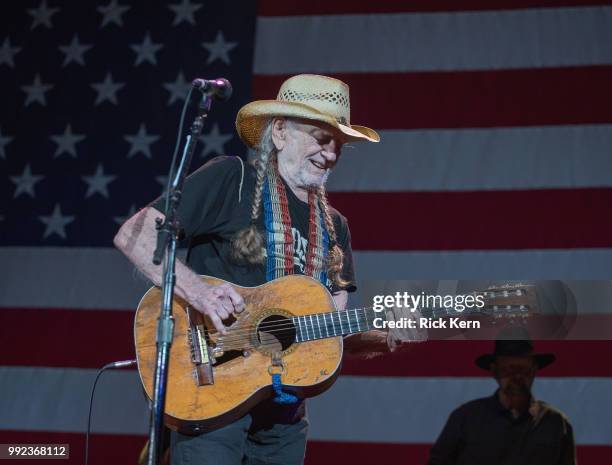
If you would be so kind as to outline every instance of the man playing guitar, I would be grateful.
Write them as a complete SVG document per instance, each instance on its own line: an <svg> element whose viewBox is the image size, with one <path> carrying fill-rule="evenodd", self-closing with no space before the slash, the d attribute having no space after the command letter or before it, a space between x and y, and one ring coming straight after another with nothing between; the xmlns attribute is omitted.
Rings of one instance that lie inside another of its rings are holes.
<svg viewBox="0 0 612 465"><path fill-rule="evenodd" d="M284 82L275 100L254 101L243 107L237 115L236 126L239 136L253 153L249 164L236 157L218 157L194 172L185 182L178 218L189 242L187 264L176 263L176 294L193 308L207 317L219 334L226 334L229 326L245 310L245 301L230 283L246 287L256 286L292 274L304 274L322 283L331 292L336 308L341 311L346 306L348 294L356 289L353 268L349 229L345 218L328 204L324 185L331 170L339 160L343 144L355 141L379 142L379 136L373 129L349 124L350 115L348 86L339 80L318 75L297 75ZM248 463L302 464L304 455L307 427L303 401L281 406L267 399L239 419L218 429L194 436L172 431L172 464L209 464L224 465ZM152 264L151 259L156 243L155 219L160 217L164 199L160 198L127 220L115 237L115 244L156 286L161 284L161 267ZM402 334L375 331L346 337L346 350L351 351L382 352L397 345ZM210 275L228 282L223 284L209 284L198 275Z"/></svg>

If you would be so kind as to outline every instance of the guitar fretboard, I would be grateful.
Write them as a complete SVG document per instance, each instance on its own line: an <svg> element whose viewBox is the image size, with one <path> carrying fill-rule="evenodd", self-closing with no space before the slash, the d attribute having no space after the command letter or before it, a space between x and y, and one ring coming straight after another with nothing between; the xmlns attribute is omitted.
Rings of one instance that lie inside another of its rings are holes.
<svg viewBox="0 0 612 465"><path fill-rule="evenodd" d="M386 319L384 312L375 312L370 308L363 308L359 309L353 309L307 315L291 318L296 330L296 342L301 342L340 336L367 331L374 329L373 322L375 318L379 318Z"/></svg>
<svg viewBox="0 0 612 465"><path fill-rule="evenodd" d="M374 320L379 317L383 322L387 320L385 311L376 312L371 308L351 309L293 317L292 321L296 329L296 342L301 342L340 336L367 331L375 329ZM420 307L417 313L408 313L413 317L422 317L431 319L466 316L474 314L493 316L527 316L533 309L534 292L528 285L523 285L519 288L513 289L489 289L482 292L485 304L482 308L464 306L461 310L451 307ZM532 296L531 300L526 297Z"/></svg>

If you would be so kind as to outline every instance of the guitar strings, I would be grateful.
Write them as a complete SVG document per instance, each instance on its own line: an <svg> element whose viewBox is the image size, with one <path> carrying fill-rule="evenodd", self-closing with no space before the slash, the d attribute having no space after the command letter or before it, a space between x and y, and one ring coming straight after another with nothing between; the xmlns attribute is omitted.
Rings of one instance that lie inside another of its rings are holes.
<svg viewBox="0 0 612 465"><path fill-rule="evenodd" d="M228 336L216 336L222 339L218 342L223 345L230 344L237 342L243 341L245 337L251 334L255 331L261 331L275 335L279 333L288 332L299 334L306 337L306 340L320 339L330 337L338 337L347 334L366 331L372 329L366 316L354 320L348 327L350 332L332 335L329 330L329 326L326 325L322 327L319 324L317 329L313 324L307 331L303 331L291 322L285 322L267 326L265 329L256 325L252 325L241 328L234 333L229 333ZM315 337L310 339L311 334ZM356 325L357 331L354 330Z"/></svg>
<svg viewBox="0 0 612 465"><path fill-rule="evenodd" d="M367 331L374 329L370 327L370 321L365 311L372 309L374 307L365 307L355 309L343 310L332 312L324 312L332 318L332 322L333 328L336 328L336 322L330 314L339 313L338 322L342 321L340 317L340 312L347 312L363 311L362 315L349 321L347 315L346 325L350 329L347 333L329 335L329 323L325 320L322 328L319 320L314 326L314 320L310 324L310 328L306 327L306 331L302 331L301 325L295 323L289 319L278 322L263 323L259 325L249 325L238 328L232 332L230 327L228 336L219 336L217 331L205 329L203 334L221 338L221 344L228 344L241 341L255 331L260 331L272 333L280 331L294 331L309 338L311 334L315 336L313 339L306 339L300 342L325 338L338 337L349 334ZM300 318L315 316L318 314L300 315ZM471 314L487 314L484 312L472 311ZM353 330L355 325L357 326L357 331ZM340 324L341 329L344 324Z"/></svg>
<svg viewBox="0 0 612 465"><path fill-rule="evenodd" d="M363 317L358 317L355 321L358 326L358 332L360 332L359 323L365 322L369 328L368 319L365 311L373 309L373 306L360 308L343 310L338 310L329 312L326 310L322 312L305 315L294 315L290 318L286 317L286 320L277 322L263 322L258 325L253 325L243 326L234 330L227 326L229 332L227 336L219 336L219 331L206 328L203 331L204 335L213 336L218 338L222 338L223 343L241 340L255 330L270 332L272 328L292 330L295 329L301 333L301 325L293 323L293 318L300 318L313 317L317 318L317 324L320 333L322 333L319 320L316 315L329 315L332 319L332 324L335 328L335 322L332 317L333 313L337 313L339 322L342 329L341 311L347 314L346 318L349 329L349 334L355 332L351 328L351 322L349 316L349 312L364 311ZM480 314L487 315L486 312L473 309L469 314ZM312 334L315 334L314 323L312 320L310 324ZM327 329L328 325L324 317L324 328ZM306 326L306 335L308 338L309 332ZM450 315L445 310L445 316ZM240 321L238 317L237 324ZM327 336L330 337L338 337L336 336ZM303 322L307 325L307 321Z"/></svg>
<svg viewBox="0 0 612 465"><path fill-rule="evenodd" d="M231 332L227 335L244 335L253 331L253 329L259 328L259 330L266 331L271 328L288 327L294 327L299 328L299 324L294 324L293 318L302 318L311 317L316 320L316 313L314 314L295 316L282 321L272 322L263 322L258 325L249 325L240 327L233 331L230 326L228 329ZM349 321L348 312L366 311L374 308L372 307L364 307L362 308L354 309L320 313L317 315L328 314L332 320L332 324L336 324L335 320L333 319L332 314L338 314L338 321L342 322L341 327L344 323L341 318L341 312L346 312L347 316L346 320L349 327L354 324L355 319L350 318L350 323L347 322ZM203 331L205 335L218 335L219 331L206 329ZM364 313L363 315L357 317L357 322L367 321L367 315ZM317 326L320 326L320 318L317 322ZM314 327L314 320L310 325L310 327ZM325 320L325 326L328 324ZM236 324L240 322L238 319Z"/></svg>
<svg viewBox="0 0 612 465"><path fill-rule="evenodd" d="M229 334L233 335L251 332L254 328L258 327L262 330L265 330L276 327L291 326L296 326L293 322L293 318L304 318L312 316L315 320L317 313L305 315L295 315L290 318L283 315L278 315L286 318L282 321L263 322L258 325L253 325L243 326L232 330L231 326L226 328L232 333ZM338 321L342 321L340 316L341 312L347 312L364 311L374 308L372 307L365 307L361 308L318 313L318 315L328 314L334 323L335 321L331 315L335 313L338 314ZM206 335L217 335L220 333L215 329L211 329L205 328L203 332ZM240 320L239 318L234 324L239 324ZM364 314L360 319L367 316ZM351 324L355 320L351 319Z"/></svg>
<svg viewBox="0 0 612 465"><path fill-rule="evenodd" d="M300 334L305 335L307 339L300 342L336 337L340 337L348 334L366 331L372 329L369 324L365 313L364 316L353 321L349 327L350 332L333 335L330 335L329 331L319 325L318 332L312 324L311 329L303 332L300 329ZM244 341L245 337L258 330L258 325L249 325L238 329L234 332L229 333L228 336L216 336L217 338L222 337L220 342L225 350L232 350L226 347L231 346L235 343ZM277 323L269 323L264 327L260 325L259 330L273 335L277 335L283 333L297 333L299 328L294 325L292 321L286 321ZM241 350L247 348L256 348L257 346L250 344L248 345L235 348L234 350ZM219 333L205 330L204 332L210 335L216 335ZM144 347L152 346L155 344L146 344L139 347ZM357 324L358 332L351 329ZM362 309L353 309L356 310L366 310L373 307L367 307ZM272 345L261 342L260 346ZM338 311L330 313L340 313ZM314 338L310 338L312 334Z"/></svg>
<svg viewBox="0 0 612 465"><path fill-rule="evenodd" d="M332 320L332 324L337 324L331 314L338 314L338 321L342 322L341 315L342 311L347 315L345 320L349 327L354 324L355 319L349 317L349 312L363 312L363 315L357 317L357 322L369 321L365 312L374 308L373 306L344 310L338 310L330 312L325 311L306 315L295 315L282 321L270 322L262 322L259 326L251 325L240 327L235 330L228 327L229 332L228 336L244 335L250 332L257 327L261 330L265 330L276 327L281 327L286 326L299 328L299 324L293 324L293 318L302 318L311 317L318 320L316 325L320 327L320 319L317 319L317 315L328 315ZM219 331L205 328L203 332L206 335L217 335ZM487 315L487 313L481 310L471 310L469 315L479 315L477 314ZM448 312L441 316L451 316ZM328 324L324 318L324 328ZM312 329L314 326L314 320L310 325ZM239 318L236 323L239 323Z"/></svg>
<svg viewBox="0 0 612 465"><path fill-rule="evenodd" d="M301 325L294 323L292 319L287 318L286 320L278 322L265 322L258 325L252 325L242 326L233 330L228 326L229 332L227 336L220 336L218 331L206 329L203 331L204 335L212 336L216 338L221 338L221 343L232 343L243 340L256 330L267 332L273 332L274 329L280 330L293 331L294 329L307 337L311 334L315 335L315 339L320 339L322 336L317 337L314 321L310 324L310 330L307 326L305 331L301 330ZM319 315L328 314L332 319L332 323L335 328L336 322L331 315L335 313L338 314L338 322L342 322L341 315L341 311L347 314L346 324L349 328L349 332L340 334L342 335L365 331L361 327L364 322L369 331L369 320L364 312L374 307L364 307L355 309L341 310L330 312L315 313L307 315L297 315L291 318L304 318ZM325 318L323 328L321 328L320 319L317 323L318 331L321 336L325 329L326 337L339 337L340 335L329 335L329 325ZM351 319L349 324L348 312L363 311L364 313L356 319ZM481 311L472 311L471 314L482 314L486 315L488 313ZM357 325L358 331L354 331L352 326ZM149 344L140 346L145 348ZM303 322L308 325L307 321ZM341 328L344 325L340 324Z"/></svg>
<svg viewBox="0 0 612 465"><path fill-rule="evenodd" d="M336 337L340 337L345 335L365 331L369 329L364 325L361 331L353 331L350 333L331 334L323 329L319 331L309 331L307 335L301 335L306 336L303 340L299 342ZM280 339L282 339L283 335L292 335L293 342L298 342L295 338L299 335L294 330L292 327L288 328L277 329L264 332ZM234 337L230 338L219 340L220 347L226 347L244 341L244 338L240 337Z"/></svg>
<svg viewBox="0 0 612 465"><path fill-rule="evenodd" d="M301 340L302 341L297 341L294 333L292 329L286 329L282 330L277 330L273 333L269 333L279 340L268 343L264 341L259 341L256 345L249 341L246 345L243 338L234 338L222 341L222 342L218 347L227 352L232 350L241 351L247 349L270 346L280 343L284 339L283 334L287 336L292 335L291 339L291 343L299 343L325 339L330 339L336 337L342 337L348 334L324 335L321 338L319 335L315 335L315 337ZM145 345L141 345L140 348L153 347L155 344L147 344ZM356 332L351 334L356 334Z"/></svg>

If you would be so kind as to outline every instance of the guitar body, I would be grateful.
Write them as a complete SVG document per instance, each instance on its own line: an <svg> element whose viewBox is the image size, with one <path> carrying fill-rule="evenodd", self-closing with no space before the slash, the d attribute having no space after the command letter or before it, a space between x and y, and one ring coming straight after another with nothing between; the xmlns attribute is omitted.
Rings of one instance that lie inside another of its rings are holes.
<svg viewBox="0 0 612 465"><path fill-rule="evenodd" d="M283 389L302 398L314 396L329 388L338 376L342 354L342 340L339 336L299 343L288 339L279 341L265 332L265 328L292 328L290 317L335 311L334 303L331 295L323 285L309 277L301 275L291 275L251 288L232 285L242 296L245 302L245 310L231 327L226 335L221 337L204 319L176 295L173 302L174 338L170 352L165 411L166 426L187 434L194 434L219 428L241 417L259 402L274 396L271 373L281 372ZM139 373L147 396L152 400L156 353L156 332L162 297L161 289L154 287L145 294L138 307L135 318L135 342ZM194 362L193 330L198 320L207 331L207 344L202 353L210 355L208 365ZM225 281L203 275L203 280L210 284L221 284Z"/></svg>

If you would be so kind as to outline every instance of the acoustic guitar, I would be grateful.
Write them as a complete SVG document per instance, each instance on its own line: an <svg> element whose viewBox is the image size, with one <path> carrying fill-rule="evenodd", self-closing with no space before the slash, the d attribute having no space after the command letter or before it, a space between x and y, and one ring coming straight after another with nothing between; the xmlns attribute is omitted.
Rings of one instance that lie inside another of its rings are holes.
<svg viewBox="0 0 612 465"><path fill-rule="evenodd" d="M374 329L374 318L385 318L385 312L376 312L371 308L336 310L332 296L322 284L307 276L291 275L254 287L233 286L245 300L245 309L231 325L226 335L219 334L203 315L176 295L173 302L174 338L170 353L165 409L166 426L187 434L195 434L216 429L237 420L258 403L273 396L272 374L281 373L283 390L302 398L318 395L330 387L339 375L343 348L342 336ZM139 373L146 395L152 400L156 350L157 320L162 299L161 289L153 287L143 297L136 312L134 334ZM524 286L516 289L487 290L483 293L486 305L480 309L467 309L460 314L455 311L453 317L478 312L494 316L527 315L534 306L533 289ZM451 316L449 309L420 309L423 317ZM202 276L203 280L210 284L226 283L220 279Z"/></svg>

